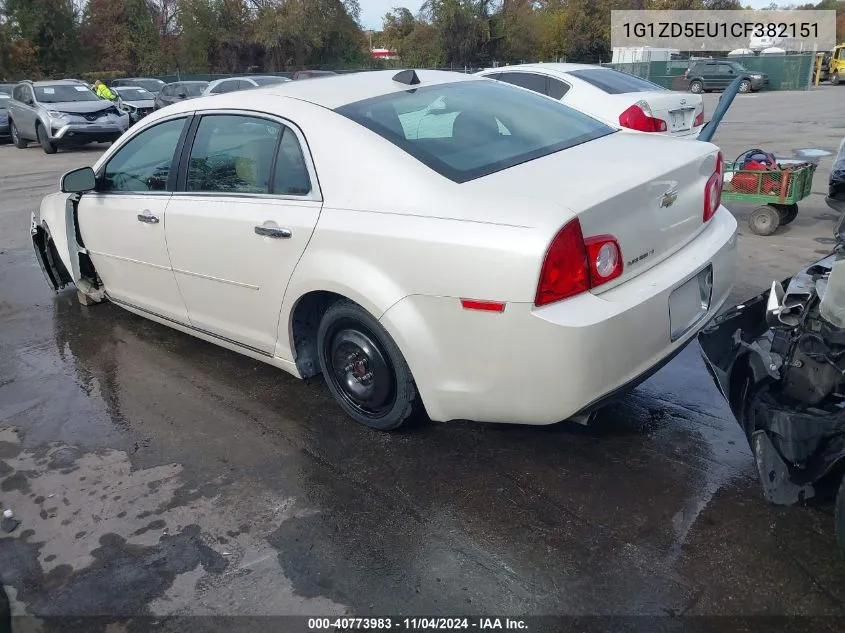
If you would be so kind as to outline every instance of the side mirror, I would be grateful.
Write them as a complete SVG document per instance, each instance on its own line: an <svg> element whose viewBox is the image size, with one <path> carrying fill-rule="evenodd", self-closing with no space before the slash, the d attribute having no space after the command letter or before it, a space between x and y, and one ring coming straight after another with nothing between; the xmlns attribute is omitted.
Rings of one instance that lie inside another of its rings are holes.
<svg viewBox="0 0 845 633"><path fill-rule="evenodd" d="M64 193L81 193L94 190L96 186L96 180L94 172L91 167L83 167L68 172L62 176L60 184L61 191Z"/></svg>

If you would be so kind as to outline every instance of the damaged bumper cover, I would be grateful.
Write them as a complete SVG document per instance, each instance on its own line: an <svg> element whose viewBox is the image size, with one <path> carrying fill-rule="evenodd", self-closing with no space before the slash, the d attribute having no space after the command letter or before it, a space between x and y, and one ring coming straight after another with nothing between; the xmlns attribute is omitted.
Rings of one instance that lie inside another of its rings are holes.
<svg viewBox="0 0 845 633"><path fill-rule="evenodd" d="M720 315L698 335L705 365L744 431L752 449L766 500L777 505L790 505L815 496L819 484L845 464L845 332L840 303L845 304L845 267L845 256L837 253L814 264L782 283L775 282L770 290Z"/></svg>

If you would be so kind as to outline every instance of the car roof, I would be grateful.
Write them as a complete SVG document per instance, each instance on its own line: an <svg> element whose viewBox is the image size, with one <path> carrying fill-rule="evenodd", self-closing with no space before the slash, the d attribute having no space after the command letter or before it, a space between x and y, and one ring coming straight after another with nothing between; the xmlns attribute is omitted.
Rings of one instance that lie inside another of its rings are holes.
<svg viewBox="0 0 845 633"><path fill-rule="evenodd" d="M411 85L393 80L401 70L388 70L384 71L365 71L327 76L320 82L294 81L256 88L249 93L275 94L294 98L332 109L367 99L394 93L404 92L415 88L466 81L491 81L483 77L452 71L426 70L414 70L421 83Z"/></svg>
<svg viewBox="0 0 845 633"><path fill-rule="evenodd" d="M61 79L63 80L44 80L32 82L31 86L32 85L35 87L52 86L59 85L79 85L79 81L75 80Z"/></svg>
<svg viewBox="0 0 845 633"><path fill-rule="evenodd" d="M205 80L187 80L185 81L180 81L172 82L164 85L174 85L181 84L179 85L190 84L208 84L209 82Z"/></svg>
<svg viewBox="0 0 845 633"><path fill-rule="evenodd" d="M520 70L545 72L550 74L567 73L578 70L592 69L613 70L614 69L592 64L564 63L558 63L535 63L514 65L485 69L479 73L487 74L505 71L518 71Z"/></svg>

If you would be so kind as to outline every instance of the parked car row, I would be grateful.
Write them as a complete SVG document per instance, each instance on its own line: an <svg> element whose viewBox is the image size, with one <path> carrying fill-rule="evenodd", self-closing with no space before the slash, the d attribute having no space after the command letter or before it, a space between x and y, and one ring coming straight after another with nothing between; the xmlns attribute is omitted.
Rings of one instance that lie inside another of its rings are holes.
<svg viewBox="0 0 845 633"><path fill-rule="evenodd" d="M193 98L257 88L292 81L286 77L250 75L241 77L229 77L211 81L181 81L166 83L160 79L139 77L117 79L109 82L109 88L115 98L113 102L103 99L94 92L94 86L84 80L72 78L35 82L26 80L19 83L0 83L0 142L8 138L20 149L36 141L46 153L55 153L59 147L78 146L93 142L112 142L131 126L158 109ZM305 79L336 74L330 71L298 71L293 79Z"/></svg>

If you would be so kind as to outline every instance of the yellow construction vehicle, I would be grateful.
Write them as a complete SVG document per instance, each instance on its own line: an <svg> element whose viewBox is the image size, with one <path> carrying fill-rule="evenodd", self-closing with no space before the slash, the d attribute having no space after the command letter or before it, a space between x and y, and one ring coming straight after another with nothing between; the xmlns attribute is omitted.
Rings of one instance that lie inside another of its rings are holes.
<svg viewBox="0 0 845 633"><path fill-rule="evenodd" d="M830 53L830 57L828 63L827 73L829 82L834 85L838 85L845 74L845 44L838 44Z"/></svg>

